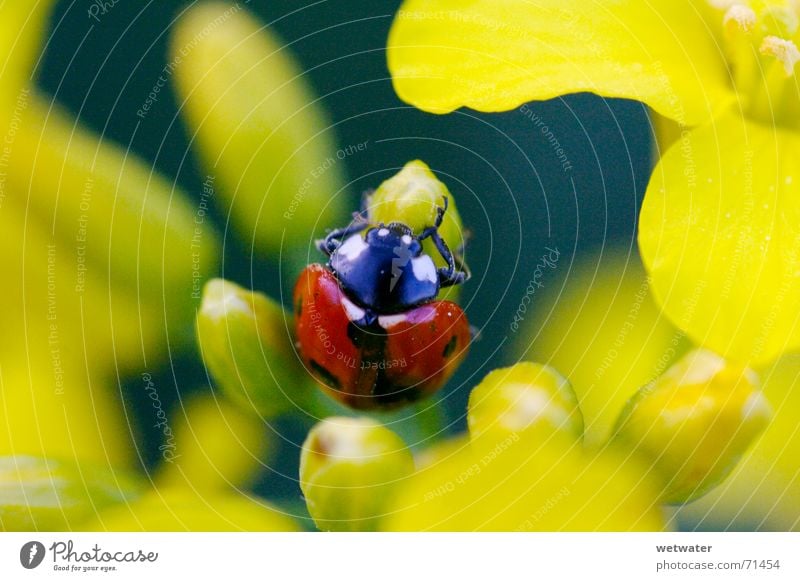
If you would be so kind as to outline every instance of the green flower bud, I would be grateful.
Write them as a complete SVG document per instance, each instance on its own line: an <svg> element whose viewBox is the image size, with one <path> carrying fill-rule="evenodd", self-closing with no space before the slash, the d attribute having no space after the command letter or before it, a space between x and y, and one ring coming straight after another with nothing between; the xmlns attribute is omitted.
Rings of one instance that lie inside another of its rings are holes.
<svg viewBox="0 0 800 581"><path fill-rule="evenodd" d="M337 227L345 215L345 196L340 195L343 187L342 170L350 149L336 150L330 123L306 82L306 77L283 42L244 9L242 3L200 2L185 11L174 28L170 43L170 60L183 112L194 129L202 159L218 181L217 188L236 226L235 230L248 245L254 242L257 250L277 253L282 243L305 251L314 236L323 236L325 227Z"/></svg>
<svg viewBox="0 0 800 581"><path fill-rule="evenodd" d="M0 456L0 531L70 530L81 524L107 506L129 501L138 495L138 486L130 477L120 471L112 471L107 467L52 460L29 456Z"/></svg>
<svg viewBox="0 0 800 581"><path fill-rule="evenodd" d="M204 288L202 304L197 316L197 335L203 359L214 379L228 396L248 408L253 408L264 417L271 417L291 409L298 399L305 399L313 389L292 348L290 316L276 303L260 293L250 292L231 282L213 278Z"/></svg>
<svg viewBox="0 0 800 581"><path fill-rule="evenodd" d="M521 362L512 366L491 371L470 394L467 420L473 444L490 444L504 439L511 435L547 440L554 434L562 434L576 440L581 439L583 432L583 421L577 398L569 382L551 367L530 362Z"/></svg>
<svg viewBox="0 0 800 581"><path fill-rule="evenodd" d="M370 419L360 418L332 417L320 422L310 432L303 445L300 463L300 483L310 513L319 529L333 531L367 531L376 529L379 517L385 512L385 507L398 483L413 473L414 465L411 453L402 440L389 429Z"/></svg>
<svg viewBox="0 0 800 581"><path fill-rule="evenodd" d="M665 483L662 500L669 503L682 503L698 498L720 483L733 469L747 448L767 425L772 415L771 408L758 386L758 377L752 370L733 366L717 355L707 350L696 350L689 353L654 382L641 389L628 403L619 418L614 439L627 444L647 457L661 474Z"/></svg>
<svg viewBox="0 0 800 581"><path fill-rule="evenodd" d="M444 203L444 198L448 199L448 206L439 233L442 238L454 254L465 246L461 219L454 199L445 184L439 181L427 165L418 159L407 163L402 170L382 183L369 197L367 202L368 220L374 224L382 223L401 222L407 225L417 234L435 223L438 210ZM445 266L446 262L441 257L432 240L428 239L423 244L424 251L433 257L438 266ZM440 297L457 300L459 286L446 288Z"/></svg>

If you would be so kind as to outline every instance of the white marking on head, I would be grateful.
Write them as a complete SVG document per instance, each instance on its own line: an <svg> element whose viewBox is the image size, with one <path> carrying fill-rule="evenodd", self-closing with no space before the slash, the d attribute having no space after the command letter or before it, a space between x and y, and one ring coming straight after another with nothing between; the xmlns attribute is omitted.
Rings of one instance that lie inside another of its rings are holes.
<svg viewBox="0 0 800 581"><path fill-rule="evenodd" d="M404 235L401 238L404 244L410 245L412 241L412 239L410 235L406 234Z"/></svg>
<svg viewBox="0 0 800 581"><path fill-rule="evenodd" d="M378 230L378 235L383 237L388 235L390 231L386 228L382 228Z"/></svg>
<svg viewBox="0 0 800 581"><path fill-rule="evenodd" d="M360 235L357 234L350 237L337 249L337 253L341 255L345 258L351 261L355 260L368 246L367 244Z"/></svg>
<svg viewBox="0 0 800 581"><path fill-rule="evenodd" d="M411 259L412 269L415 279L422 281L426 280L433 283L437 282L437 269L432 259L426 255Z"/></svg>

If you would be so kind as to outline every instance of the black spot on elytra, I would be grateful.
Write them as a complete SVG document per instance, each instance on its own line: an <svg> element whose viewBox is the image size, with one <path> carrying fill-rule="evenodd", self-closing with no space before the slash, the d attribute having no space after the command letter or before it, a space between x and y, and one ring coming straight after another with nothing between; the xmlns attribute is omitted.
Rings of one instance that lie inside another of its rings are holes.
<svg viewBox="0 0 800 581"><path fill-rule="evenodd" d="M347 336L354 346L360 349L364 349L369 352L367 356L372 353L381 353L386 340L387 335L386 330L377 323L377 318L369 324L366 324L362 321L350 321L347 326Z"/></svg>
<svg viewBox="0 0 800 581"><path fill-rule="evenodd" d="M444 358L448 358L454 351L456 347L457 343L457 337L453 336L448 342L445 347L442 354Z"/></svg>
<svg viewBox="0 0 800 581"><path fill-rule="evenodd" d="M380 369L377 375L372 395L375 407L386 409L390 409L398 407L404 404L416 402L424 396L425 392L418 387L398 385L389 380L384 369Z"/></svg>
<svg viewBox="0 0 800 581"><path fill-rule="evenodd" d="M295 304L295 317L300 318L302 314L303 304L302 298L298 298L298 299Z"/></svg>
<svg viewBox="0 0 800 581"><path fill-rule="evenodd" d="M310 366L317 377L327 385L332 388L341 391L341 386L337 378L327 369L316 361L312 359L310 362Z"/></svg>
<svg viewBox="0 0 800 581"><path fill-rule="evenodd" d="M347 336L353 345L360 349L364 341L365 335L365 330L355 323L351 321L347 326Z"/></svg>

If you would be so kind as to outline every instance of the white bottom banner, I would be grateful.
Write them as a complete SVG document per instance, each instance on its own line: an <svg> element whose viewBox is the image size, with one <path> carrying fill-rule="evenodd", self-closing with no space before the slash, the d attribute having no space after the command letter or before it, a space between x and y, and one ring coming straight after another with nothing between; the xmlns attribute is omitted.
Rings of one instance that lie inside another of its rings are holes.
<svg viewBox="0 0 800 581"><path fill-rule="evenodd" d="M172 579L179 575L197 574L199 580L222 574L228 579L307 579L325 581L347 580L472 579L503 581L510 579L553 579L632 580L690 578L713 580L751 579L800 580L800 533L497 533L409 534L225 533L1 533L0 538L0 576L2 580L48 579L52 578L125 580Z"/></svg>

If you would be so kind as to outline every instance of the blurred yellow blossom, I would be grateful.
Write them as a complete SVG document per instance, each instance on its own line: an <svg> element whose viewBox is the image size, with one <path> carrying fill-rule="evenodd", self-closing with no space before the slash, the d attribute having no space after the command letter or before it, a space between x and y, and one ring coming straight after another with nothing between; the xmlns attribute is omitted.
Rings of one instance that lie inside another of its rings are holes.
<svg viewBox="0 0 800 581"><path fill-rule="evenodd" d="M526 438L512 435L488 452L476 450L465 441L444 444L445 451L436 462L420 469L414 477L401 483L390 511L382 521L382 530L405 531L642 531L662 530L666 525L658 501L657 487L644 476L644 470L633 461L609 449L599 454L587 453L558 441L533 443Z"/></svg>
<svg viewBox="0 0 800 581"><path fill-rule="evenodd" d="M565 276L546 286L536 297L535 308L521 325L513 350L518 356L544 362L556 368L568 378L577 395L585 424L585 441L588 447L602 446L609 437L620 411L627 401L639 388L653 380L666 370L673 361L687 350L689 344L684 334L673 327L659 311L650 293L650 284L637 257L626 248L611 246L598 253L581 257Z"/></svg>

